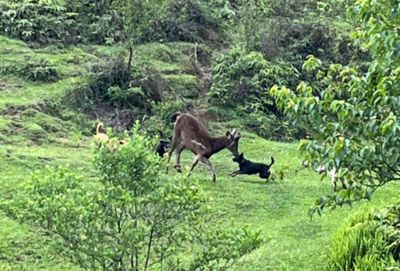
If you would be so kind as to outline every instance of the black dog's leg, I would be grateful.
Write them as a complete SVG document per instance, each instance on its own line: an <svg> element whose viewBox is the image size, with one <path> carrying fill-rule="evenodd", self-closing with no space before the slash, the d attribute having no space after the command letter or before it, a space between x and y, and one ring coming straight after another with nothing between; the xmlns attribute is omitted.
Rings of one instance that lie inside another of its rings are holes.
<svg viewBox="0 0 400 271"><path fill-rule="evenodd" d="M270 175L268 171L269 170L262 170L261 172L260 170L259 177L264 179L268 179L269 175Z"/></svg>
<svg viewBox="0 0 400 271"><path fill-rule="evenodd" d="M268 175L263 172L260 172L259 175L260 178L267 179L268 177Z"/></svg>
<svg viewBox="0 0 400 271"><path fill-rule="evenodd" d="M239 174L243 174L244 173L239 170L238 170L236 171L235 171L229 174L231 177L234 177Z"/></svg>

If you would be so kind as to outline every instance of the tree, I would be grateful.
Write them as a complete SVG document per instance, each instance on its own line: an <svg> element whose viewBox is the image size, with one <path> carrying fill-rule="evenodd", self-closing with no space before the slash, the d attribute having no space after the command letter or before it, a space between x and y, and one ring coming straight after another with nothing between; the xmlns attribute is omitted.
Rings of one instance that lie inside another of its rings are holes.
<svg viewBox="0 0 400 271"><path fill-rule="evenodd" d="M165 10L171 0L118 0L114 3L120 11L122 15L122 19L124 26L125 37L126 41L125 41L129 52L128 63L128 71L131 70L133 54L134 52L135 46L139 44L145 33L148 33L148 29L152 27L152 25L155 21L159 20L161 16L165 13Z"/></svg>
<svg viewBox="0 0 400 271"><path fill-rule="evenodd" d="M400 23L400 7L390 0L366 0L358 1L349 8L349 16L360 26L353 34L354 42L371 55L371 60L367 68L360 65L352 64L345 66L334 64L327 68L316 58L310 56L302 67L317 78L318 84L300 83L295 90L274 86L271 92L286 114L295 122L308 130L312 139L301 141L300 148L315 167L322 164L338 170L338 178L346 187L333 195L319 199L315 211L319 212L326 206L335 206L353 202L362 199L368 199L375 190L391 182L400 180L400 97L400 54L398 49L400 44L400 33L397 28Z"/></svg>

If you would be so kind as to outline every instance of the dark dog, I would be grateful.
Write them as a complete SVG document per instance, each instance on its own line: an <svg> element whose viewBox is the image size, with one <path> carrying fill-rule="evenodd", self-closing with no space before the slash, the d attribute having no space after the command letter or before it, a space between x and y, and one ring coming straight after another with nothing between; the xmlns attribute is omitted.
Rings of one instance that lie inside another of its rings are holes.
<svg viewBox="0 0 400 271"><path fill-rule="evenodd" d="M251 161L244 158L244 154L242 152L241 154L233 158L233 161L239 163L239 166L240 170L233 172L229 175L233 177L239 174L246 174L250 175L255 174L259 174L260 179L261 178L268 179L270 175L270 167L274 164L274 160L272 156L271 159L271 163L268 165L261 163L255 163Z"/></svg>
<svg viewBox="0 0 400 271"><path fill-rule="evenodd" d="M170 144L168 140L162 139L158 142L160 143L156 146L155 152L161 157L165 156L164 155L168 150Z"/></svg>

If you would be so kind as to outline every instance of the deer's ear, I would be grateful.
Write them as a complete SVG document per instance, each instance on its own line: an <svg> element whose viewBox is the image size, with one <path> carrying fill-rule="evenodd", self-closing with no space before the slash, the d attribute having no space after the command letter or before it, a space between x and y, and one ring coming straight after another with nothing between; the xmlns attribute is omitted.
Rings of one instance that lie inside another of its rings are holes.
<svg viewBox="0 0 400 271"><path fill-rule="evenodd" d="M235 139L237 139L237 140L241 138L241 136L240 132L237 132L236 137L235 135Z"/></svg>

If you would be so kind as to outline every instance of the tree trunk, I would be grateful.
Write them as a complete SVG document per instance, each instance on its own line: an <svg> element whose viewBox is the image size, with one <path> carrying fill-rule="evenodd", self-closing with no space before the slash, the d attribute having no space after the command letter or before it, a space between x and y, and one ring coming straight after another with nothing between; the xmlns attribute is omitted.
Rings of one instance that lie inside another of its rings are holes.
<svg viewBox="0 0 400 271"><path fill-rule="evenodd" d="M131 44L129 44L129 52L128 65L127 67L129 75L131 74L132 61L133 55L133 45Z"/></svg>

